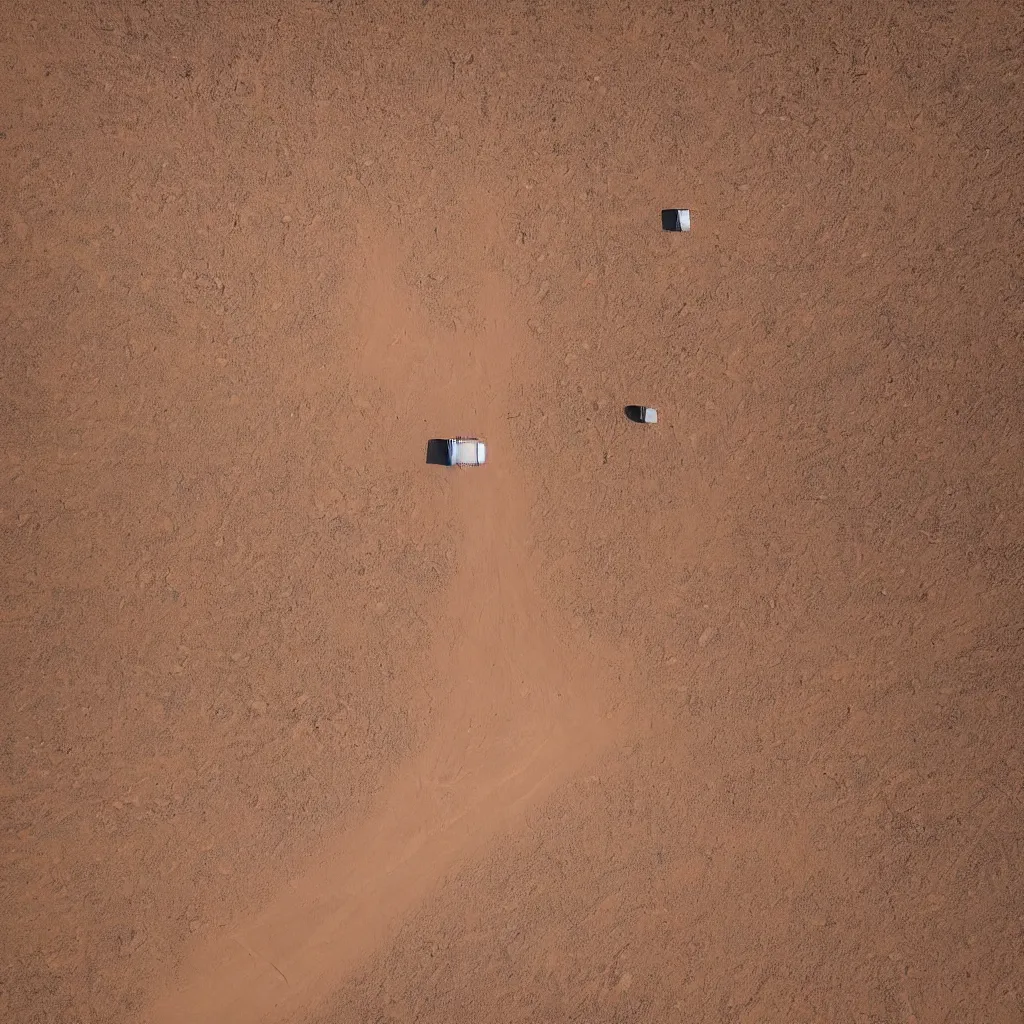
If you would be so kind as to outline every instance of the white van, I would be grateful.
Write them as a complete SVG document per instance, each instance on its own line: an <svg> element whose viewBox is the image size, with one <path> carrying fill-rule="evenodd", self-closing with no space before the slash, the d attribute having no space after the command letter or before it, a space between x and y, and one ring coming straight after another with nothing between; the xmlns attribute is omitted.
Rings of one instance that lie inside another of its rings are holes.
<svg viewBox="0 0 1024 1024"><path fill-rule="evenodd" d="M483 465L486 460L486 446L483 441L472 438L453 438L447 440L448 466L474 466Z"/></svg>

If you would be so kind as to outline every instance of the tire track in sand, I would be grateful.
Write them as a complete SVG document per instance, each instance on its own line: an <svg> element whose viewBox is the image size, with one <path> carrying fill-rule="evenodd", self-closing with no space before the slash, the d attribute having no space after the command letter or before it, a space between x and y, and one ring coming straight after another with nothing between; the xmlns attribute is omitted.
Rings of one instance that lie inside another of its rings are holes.
<svg viewBox="0 0 1024 1024"><path fill-rule="evenodd" d="M371 818L330 842L319 858L255 917L200 948L146 1018L155 1023L234 1024L295 1020L322 1000L390 934L399 920L451 871L596 754L615 730L602 699L611 672L608 651L581 657L557 609L543 601L529 575L530 479L515 457L505 415L515 356L524 354L525 339L498 287L482 288L484 359L468 359L462 375L430 371L431 365L446 365L429 341L430 332L395 285L394 262L380 252L366 275L375 290L370 308L387 311L385 320L363 325L383 343L371 346L365 373L377 383L408 379L410 383L393 397L412 433L387 439L396 451L426 440L415 435L417 420L438 421L446 407L485 410L492 461L483 470L452 471L446 479L450 511L463 523L459 567L436 632L433 651L439 679L447 680L434 734L422 752L400 771ZM392 338L428 339L419 351L415 339L403 351L404 366L380 366L374 352L394 361Z"/></svg>

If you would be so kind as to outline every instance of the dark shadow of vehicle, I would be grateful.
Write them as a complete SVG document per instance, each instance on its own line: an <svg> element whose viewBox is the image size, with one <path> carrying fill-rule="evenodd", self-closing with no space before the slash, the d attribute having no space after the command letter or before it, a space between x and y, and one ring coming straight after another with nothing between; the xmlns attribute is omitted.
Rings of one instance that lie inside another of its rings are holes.
<svg viewBox="0 0 1024 1024"><path fill-rule="evenodd" d="M429 465L441 465L448 466L448 439L431 439L427 442L426 457L426 463Z"/></svg>
<svg viewBox="0 0 1024 1024"><path fill-rule="evenodd" d="M679 222L678 209L665 209L661 211L662 229L666 231L673 231L677 232L682 230Z"/></svg>
<svg viewBox="0 0 1024 1024"><path fill-rule="evenodd" d="M636 405L628 405L624 407L624 413L627 419L633 422L640 423L644 423L644 407Z"/></svg>

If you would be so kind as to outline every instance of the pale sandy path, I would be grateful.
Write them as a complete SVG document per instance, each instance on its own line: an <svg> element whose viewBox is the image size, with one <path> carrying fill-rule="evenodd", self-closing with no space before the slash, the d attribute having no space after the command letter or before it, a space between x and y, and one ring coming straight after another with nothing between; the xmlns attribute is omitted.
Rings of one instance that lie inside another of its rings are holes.
<svg viewBox="0 0 1024 1024"><path fill-rule="evenodd" d="M366 286L377 291L366 307L380 313L364 325L366 379L385 389L400 412L395 427L382 428L384 457L407 458L407 448L422 460L422 445L416 446L415 425L446 401L469 410L487 422L491 462L480 471L424 467L424 472L446 474L450 510L463 524L458 573L435 631L434 658L440 685L434 735L424 750L400 771L373 815L359 827L334 839L312 865L253 919L239 924L201 947L156 1003L149 1017L155 1024L183 1021L228 1024L291 1020L326 996L451 869L493 838L600 750L615 733L616 718L601 699L617 659L580 652L560 611L540 595L530 573L529 516L532 487L520 453L513 452L504 412L515 360L526 345L498 283L486 282L479 291L478 337L448 340L466 353L457 374L442 353L431 352L430 326L420 321L394 276L395 257L384 247L368 258Z"/></svg>

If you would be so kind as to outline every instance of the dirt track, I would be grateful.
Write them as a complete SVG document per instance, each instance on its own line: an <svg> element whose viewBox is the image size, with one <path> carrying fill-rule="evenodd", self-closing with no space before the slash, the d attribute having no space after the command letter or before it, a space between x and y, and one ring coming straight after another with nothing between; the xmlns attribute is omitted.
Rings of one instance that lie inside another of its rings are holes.
<svg viewBox="0 0 1024 1024"><path fill-rule="evenodd" d="M7 0L0 29L3 346L2 456L3 846L0 1018L13 1021L149 1022L884 1021L1024 1022L1024 769L1021 740L1024 304L1024 11L1006 1L916 11L895 4L507 5L430 2L81 5ZM488 438L490 465L452 473L423 463L427 438L463 432ZM690 235L661 233L659 209L678 203L694 210ZM627 423L626 402L658 406L657 428Z"/></svg>

